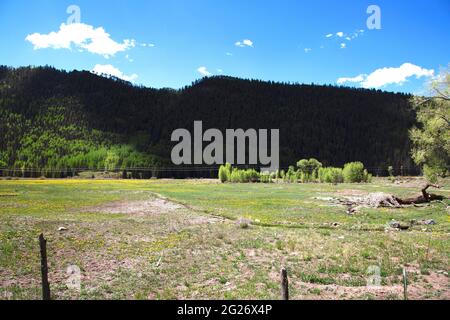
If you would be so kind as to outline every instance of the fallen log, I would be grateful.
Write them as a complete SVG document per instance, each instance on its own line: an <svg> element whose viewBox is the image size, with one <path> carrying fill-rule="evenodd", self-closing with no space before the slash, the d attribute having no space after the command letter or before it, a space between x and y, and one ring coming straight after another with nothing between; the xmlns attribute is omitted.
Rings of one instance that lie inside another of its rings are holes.
<svg viewBox="0 0 450 320"><path fill-rule="evenodd" d="M441 201L447 198L443 196L426 192L429 187L440 188L440 186L438 185L432 184L428 184L421 189L422 194L417 196L403 199L402 198L394 197L397 202L401 205L412 205L417 204L428 203L432 201Z"/></svg>
<svg viewBox="0 0 450 320"><path fill-rule="evenodd" d="M426 192L431 187L440 188L440 186L432 184L427 184L421 189L421 194L413 197L405 198L401 198L394 195L380 192L368 194L367 196L353 197L346 197L345 199L333 198L334 202L347 206L347 213L352 214L356 213L363 207L380 208L378 207L400 208L407 205L412 205L416 206L419 204L429 203L433 201L441 201L448 198L444 196Z"/></svg>

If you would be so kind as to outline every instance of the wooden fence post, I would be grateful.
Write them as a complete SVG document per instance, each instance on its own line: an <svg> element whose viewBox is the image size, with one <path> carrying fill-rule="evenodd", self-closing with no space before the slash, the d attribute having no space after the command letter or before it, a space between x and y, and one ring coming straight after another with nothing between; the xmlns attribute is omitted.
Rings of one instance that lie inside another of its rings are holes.
<svg viewBox="0 0 450 320"><path fill-rule="evenodd" d="M288 281L287 272L286 268L283 267L281 270L281 290L282 300L289 300L289 296Z"/></svg>
<svg viewBox="0 0 450 320"><path fill-rule="evenodd" d="M40 248L41 262L41 268L42 288L42 292L43 300L50 300L50 288L48 278L48 270L47 259L46 242L47 242L42 233L41 233L39 237Z"/></svg>
<svg viewBox="0 0 450 320"><path fill-rule="evenodd" d="M407 291L407 273L405 268L403 268L403 274L404 290L404 300L408 300Z"/></svg>

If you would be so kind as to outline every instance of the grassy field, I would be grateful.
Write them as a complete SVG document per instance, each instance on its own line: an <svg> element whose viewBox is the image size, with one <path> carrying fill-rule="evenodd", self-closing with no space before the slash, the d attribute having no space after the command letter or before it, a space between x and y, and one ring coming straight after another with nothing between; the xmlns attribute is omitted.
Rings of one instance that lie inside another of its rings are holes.
<svg viewBox="0 0 450 320"><path fill-rule="evenodd" d="M407 268L409 284L408 294L410 299L450 299L449 277L450 237L449 201L424 206L395 209L365 209L354 215L346 215L346 207L327 202L326 197L340 197L346 195L362 195L372 192L388 192L400 196L413 195L419 192L420 180L398 184L376 179L374 183L330 185L323 184L221 184L208 180L0 180L0 299L37 299L41 297L38 235L43 232L48 240L49 273L53 299L276 299L280 297L279 270L286 265L290 281L290 294L293 299L403 299L401 270ZM390 229L389 222L393 219L407 223L411 220L434 219L436 225L416 225L405 231ZM81 271L81 292L67 287L68 274L66 270L69 265L77 265ZM380 268L381 286L366 286L373 267ZM450 196L449 186L435 192Z"/></svg>

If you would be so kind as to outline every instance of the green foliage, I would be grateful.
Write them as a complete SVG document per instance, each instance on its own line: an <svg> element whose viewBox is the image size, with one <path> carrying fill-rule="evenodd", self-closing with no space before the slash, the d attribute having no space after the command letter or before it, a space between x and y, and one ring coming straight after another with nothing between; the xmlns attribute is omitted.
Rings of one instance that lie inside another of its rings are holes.
<svg viewBox="0 0 450 320"><path fill-rule="evenodd" d="M344 181L348 183L370 182L371 178L371 174L370 176L367 171L364 167L364 164L360 162L352 162L344 165L343 173Z"/></svg>
<svg viewBox="0 0 450 320"><path fill-rule="evenodd" d="M293 183L298 181L299 178L298 173L295 169L295 167L293 166L289 166L288 171L286 172L284 176L284 180L285 182L289 182Z"/></svg>
<svg viewBox="0 0 450 320"><path fill-rule="evenodd" d="M258 182L260 179L260 174L254 169L242 169L234 168L228 163L219 167L219 180L223 183L228 181L234 183L241 183Z"/></svg>
<svg viewBox="0 0 450 320"><path fill-rule="evenodd" d="M271 183L273 178L273 177L270 173L266 172L264 172L260 174L260 182L263 183Z"/></svg>
<svg viewBox="0 0 450 320"><path fill-rule="evenodd" d="M236 183L258 182L260 176L258 172L256 170L252 169L243 170L235 168L233 168L231 173L230 180L231 182Z"/></svg>
<svg viewBox="0 0 450 320"><path fill-rule="evenodd" d="M220 166L218 175L221 182L224 183L230 180L231 176L231 166L228 162L227 164L223 165Z"/></svg>
<svg viewBox="0 0 450 320"><path fill-rule="evenodd" d="M300 174L300 178L302 182L306 183L307 182L312 182L316 181L319 169L322 167L322 163L317 160L313 158L309 159L310 160L304 159L300 160L297 162L297 166L299 170Z"/></svg>
<svg viewBox="0 0 450 320"><path fill-rule="evenodd" d="M114 152L112 151L108 151L104 162L105 164L105 171L112 171L116 169L120 160L119 156Z"/></svg>
<svg viewBox="0 0 450 320"><path fill-rule="evenodd" d="M275 179L282 179L281 172L278 168L275 173Z"/></svg>
<svg viewBox="0 0 450 320"><path fill-rule="evenodd" d="M8 167L7 166L7 162L3 159L0 157L0 168Z"/></svg>
<svg viewBox="0 0 450 320"><path fill-rule="evenodd" d="M423 167L424 176L428 179L427 180L433 183L437 183L438 182L438 178L443 176L443 172L441 170L438 166L428 166L426 163Z"/></svg>
<svg viewBox="0 0 450 320"><path fill-rule="evenodd" d="M313 161L306 160L299 164L300 169L296 171L294 166L290 166L287 172L282 170L272 173L265 172L259 173L253 169L242 170L237 168L232 168L232 166L227 164L219 168L219 178L221 182L229 181L235 183L245 183L252 182L271 183L275 179L282 178L284 182L295 183L301 181L327 183L336 184L346 182L350 183L361 182L372 182L372 175L368 173L361 162L354 162L346 164L344 168L328 167L322 167L318 160L312 159ZM307 166L301 167L303 165Z"/></svg>
<svg viewBox="0 0 450 320"><path fill-rule="evenodd" d="M134 146L125 144L114 144L115 137L94 129L89 129L86 120L79 114L81 106L75 99L67 98L50 98L39 103L40 113L35 114L31 121L13 112L0 108L0 114L4 121L0 126L0 133L4 134L5 138L0 145L0 166L7 166L14 169L32 169L47 176L52 172L63 171L69 172L73 168L82 168L86 170L114 170L118 168L133 167L147 167L159 165L161 161L152 155L137 151Z"/></svg>
<svg viewBox="0 0 450 320"><path fill-rule="evenodd" d="M431 88L434 92L434 96L430 98L415 97L412 102L416 107L418 121L420 126L410 130L410 137L413 143L412 156L416 164L423 166L425 176L434 180L438 177L444 177L450 175L450 75L449 71L445 71L437 80L432 83Z"/></svg>
<svg viewBox="0 0 450 320"><path fill-rule="evenodd" d="M320 168L318 172L318 178L321 183L330 183L334 184L343 183L344 181L343 170L342 168L326 167L324 168Z"/></svg>
<svg viewBox="0 0 450 320"><path fill-rule="evenodd" d="M247 182L256 182L258 181L260 177L260 173L259 173L254 169L248 169L244 171L244 175L246 183Z"/></svg>

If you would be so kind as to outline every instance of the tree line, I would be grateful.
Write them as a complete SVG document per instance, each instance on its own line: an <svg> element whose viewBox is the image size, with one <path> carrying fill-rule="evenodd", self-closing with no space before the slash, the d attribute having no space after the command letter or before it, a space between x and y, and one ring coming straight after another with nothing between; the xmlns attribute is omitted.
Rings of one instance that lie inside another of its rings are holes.
<svg viewBox="0 0 450 320"><path fill-rule="evenodd" d="M416 124L415 110L411 106L410 95L373 90L339 87L269 82L220 76L201 79L181 89L157 89L135 86L116 78L104 78L85 71L65 72L47 66L14 68L0 66L0 166L16 170L36 167L36 174L60 170L69 173L71 168L86 168L92 170L103 170L150 167L169 168L165 175L170 176L170 152L173 146L169 136L177 128L191 128L195 120L202 120L205 128L216 128L222 131L228 128L280 129L280 167L286 167L300 158L318 158L327 166L342 167L345 163L357 160L363 162L369 168L395 166L418 170L410 156L409 130ZM180 177L217 175L217 168L200 171L193 166L191 173L188 168L173 175Z"/></svg>

